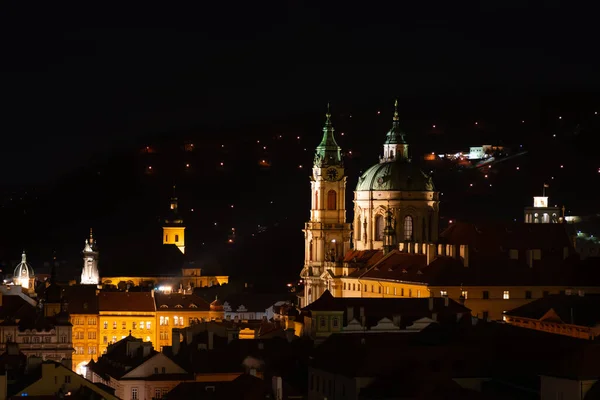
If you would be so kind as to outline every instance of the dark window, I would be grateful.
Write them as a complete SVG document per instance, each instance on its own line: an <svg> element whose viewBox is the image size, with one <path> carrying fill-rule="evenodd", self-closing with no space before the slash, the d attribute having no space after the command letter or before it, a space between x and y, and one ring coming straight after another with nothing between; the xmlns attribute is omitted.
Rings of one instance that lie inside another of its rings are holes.
<svg viewBox="0 0 600 400"><path fill-rule="evenodd" d="M489 291L483 291L483 299L489 299Z"/></svg>
<svg viewBox="0 0 600 400"><path fill-rule="evenodd" d="M336 210L337 208L337 199L336 192L333 190L329 190L327 196L327 209L330 210Z"/></svg>
<svg viewBox="0 0 600 400"><path fill-rule="evenodd" d="M384 224L384 220L382 215L377 215L375 218L375 240L378 241L382 241L383 239Z"/></svg>
<svg viewBox="0 0 600 400"><path fill-rule="evenodd" d="M175 242L178 242L179 240L179 236L177 235L175 235Z"/></svg>
<svg viewBox="0 0 600 400"><path fill-rule="evenodd" d="M531 299L532 297L532 292L528 290L526 291L525 292L525 298L527 299Z"/></svg>
<svg viewBox="0 0 600 400"><path fill-rule="evenodd" d="M407 241L411 241L413 240L412 235L413 237L413 220L412 216L406 216L404 219L404 240Z"/></svg>

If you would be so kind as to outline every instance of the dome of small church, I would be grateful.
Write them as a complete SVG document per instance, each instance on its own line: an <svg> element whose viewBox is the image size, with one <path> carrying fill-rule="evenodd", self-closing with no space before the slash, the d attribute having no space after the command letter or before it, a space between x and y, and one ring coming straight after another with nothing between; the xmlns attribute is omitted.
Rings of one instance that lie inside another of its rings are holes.
<svg viewBox="0 0 600 400"><path fill-rule="evenodd" d="M14 271L14 275L13 275L15 279L22 278L30 278L34 276L34 273L33 269L30 264L26 262L26 255L24 251L22 254L22 260L17 266Z"/></svg>
<svg viewBox="0 0 600 400"><path fill-rule="evenodd" d="M399 159L377 164L368 169L359 179L357 184L356 191L435 191L431 177L416 166L406 160Z"/></svg>

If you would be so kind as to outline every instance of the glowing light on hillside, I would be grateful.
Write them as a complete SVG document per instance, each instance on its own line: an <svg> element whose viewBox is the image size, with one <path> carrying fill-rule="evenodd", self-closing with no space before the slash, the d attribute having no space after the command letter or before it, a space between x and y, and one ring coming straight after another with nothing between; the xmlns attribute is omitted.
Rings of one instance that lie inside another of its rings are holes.
<svg viewBox="0 0 600 400"><path fill-rule="evenodd" d="M559 116L558 119L561 120L562 118L562 116Z"/></svg>
<svg viewBox="0 0 600 400"><path fill-rule="evenodd" d="M433 123L432 128L436 128L436 125L434 124Z"/></svg>
<svg viewBox="0 0 600 400"><path fill-rule="evenodd" d="M299 165L298 168L301 169L304 167L301 165Z"/></svg>
<svg viewBox="0 0 600 400"><path fill-rule="evenodd" d="M519 168L517 165L516 170L520 170L520 166Z"/></svg>
<svg viewBox="0 0 600 400"><path fill-rule="evenodd" d="M560 165L561 170L563 167L564 169L564 165Z"/></svg>
<svg viewBox="0 0 600 400"><path fill-rule="evenodd" d="M379 111L377 111L377 115L380 115L381 112Z"/></svg>
<svg viewBox="0 0 600 400"><path fill-rule="evenodd" d="M478 125L478 122L475 122L475 125Z"/></svg>
<svg viewBox="0 0 600 400"><path fill-rule="evenodd" d="M188 164L187 162L186 167L189 168L190 166L189 162Z"/></svg>
<svg viewBox="0 0 600 400"><path fill-rule="evenodd" d="M224 163L222 162L221 161L220 166L224 166Z"/></svg>

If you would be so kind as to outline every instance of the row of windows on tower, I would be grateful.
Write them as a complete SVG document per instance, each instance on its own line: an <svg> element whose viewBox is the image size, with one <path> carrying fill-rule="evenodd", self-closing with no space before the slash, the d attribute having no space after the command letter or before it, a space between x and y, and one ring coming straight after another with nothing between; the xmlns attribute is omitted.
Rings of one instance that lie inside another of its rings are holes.
<svg viewBox="0 0 600 400"><path fill-rule="evenodd" d="M151 321L140 321L139 324L139 329L151 329ZM132 322L131 330L132 329L138 329L138 325L136 322ZM121 328L123 329L127 329L127 324L124 320L121 324ZM103 327L104 329L108 329L108 322L104 320ZM112 329L117 329L117 322L113 321L112 325Z"/></svg>
<svg viewBox="0 0 600 400"><path fill-rule="evenodd" d="M403 232L403 240L408 241L413 241L413 217L409 215L404 217ZM377 215L375 218L375 241L383 241L384 235L385 221L383 215ZM358 235L359 239L362 235L361 230L361 226L362 225L358 224Z"/></svg>

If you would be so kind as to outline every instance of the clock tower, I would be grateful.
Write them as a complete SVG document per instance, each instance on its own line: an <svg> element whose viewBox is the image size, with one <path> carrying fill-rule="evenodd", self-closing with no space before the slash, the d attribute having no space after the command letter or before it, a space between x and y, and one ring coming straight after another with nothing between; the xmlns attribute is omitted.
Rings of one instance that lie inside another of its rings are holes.
<svg viewBox="0 0 600 400"><path fill-rule="evenodd" d="M301 276L304 280L304 298L302 306L306 306L319 298L326 289L330 290L334 295L340 288L334 287L332 280L327 278L341 274L343 256L350 249L351 231L351 224L346 222L346 204L345 195L347 178L345 174L340 148L334 139L334 131L328 106L322 140L316 149L312 172L311 180L311 204L310 221L306 223L303 231L305 235L305 261Z"/></svg>

